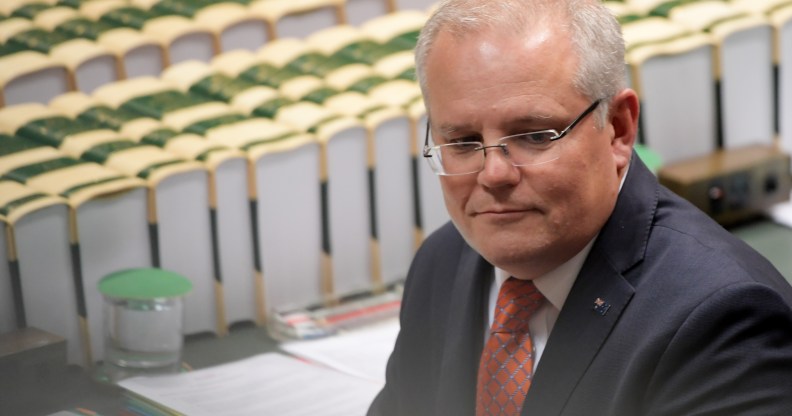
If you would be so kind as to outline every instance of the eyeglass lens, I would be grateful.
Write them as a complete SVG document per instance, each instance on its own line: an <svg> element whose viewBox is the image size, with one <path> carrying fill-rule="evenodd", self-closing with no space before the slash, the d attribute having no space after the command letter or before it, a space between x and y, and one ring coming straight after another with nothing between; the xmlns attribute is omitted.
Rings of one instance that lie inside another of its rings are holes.
<svg viewBox="0 0 792 416"><path fill-rule="evenodd" d="M501 150L514 166L523 166L543 164L559 158L561 146L555 142L562 138L584 118L594 110L601 100L596 100L573 121L560 134L554 130L547 130L520 134L509 136L499 139L496 145L483 146L478 142L452 143L432 147L428 147L430 128L427 122L426 140L426 148L424 156L428 158L430 165L435 172L441 175L459 175L479 172L483 169L486 161L486 152L494 150Z"/></svg>

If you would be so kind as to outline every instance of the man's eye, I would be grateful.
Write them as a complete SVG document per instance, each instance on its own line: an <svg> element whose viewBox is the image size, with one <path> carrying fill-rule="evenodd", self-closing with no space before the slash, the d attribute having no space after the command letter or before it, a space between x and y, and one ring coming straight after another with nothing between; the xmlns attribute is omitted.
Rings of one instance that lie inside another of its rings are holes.
<svg viewBox="0 0 792 416"><path fill-rule="evenodd" d="M462 141L454 143L453 143L458 149L463 150L474 150L480 147L482 143L475 141Z"/></svg>
<svg viewBox="0 0 792 416"><path fill-rule="evenodd" d="M445 146L446 150L452 152L456 154L467 154L475 152L481 145L480 142L474 141L461 141L457 142L452 142L447 146Z"/></svg>
<svg viewBox="0 0 792 416"><path fill-rule="evenodd" d="M548 131L544 132L537 132L513 136L508 140L514 145L522 147L540 147L549 145L552 141L552 138L556 136L555 131Z"/></svg>
<svg viewBox="0 0 792 416"><path fill-rule="evenodd" d="M460 137L458 138L448 139L447 143L457 145L465 145L480 146L480 139L476 137Z"/></svg>

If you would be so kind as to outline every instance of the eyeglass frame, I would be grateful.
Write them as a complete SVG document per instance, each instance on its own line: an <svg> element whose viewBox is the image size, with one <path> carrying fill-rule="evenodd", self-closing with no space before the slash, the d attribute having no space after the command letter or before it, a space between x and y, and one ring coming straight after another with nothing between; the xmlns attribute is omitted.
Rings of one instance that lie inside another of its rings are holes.
<svg viewBox="0 0 792 416"><path fill-rule="evenodd" d="M563 138L577 125L581 122L599 106L603 99L597 99L588 107L565 128L559 132L554 129L549 129L520 133L506 136L496 139L499 143L485 146L480 146L472 150L473 152L478 151L482 151L486 158L486 149L491 148L501 148L508 155L507 143L500 143L504 139L510 138L516 136L553 131L557 134L549 139L552 143L553 142ZM429 134L431 127L430 119L427 118L425 136L425 141L422 154L424 158L432 158L430 151L449 144L429 146ZM483 170L484 165L482 163L482 168L476 171L454 174L441 173L433 169L437 175L446 176L458 176L477 173ZM516 165L512 162L512 166L531 166L529 165Z"/></svg>

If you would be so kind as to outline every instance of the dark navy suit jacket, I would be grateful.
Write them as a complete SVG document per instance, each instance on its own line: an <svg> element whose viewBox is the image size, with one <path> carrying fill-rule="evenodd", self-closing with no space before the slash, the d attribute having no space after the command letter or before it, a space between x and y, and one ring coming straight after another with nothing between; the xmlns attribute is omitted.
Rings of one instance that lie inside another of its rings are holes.
<svg viewBox="0 0 792 416"><path fill-rule="evenodd" d="M635 155L614 211L595 242L569 294L549 338L524 405L523 415L540 416L562 415L575 416L792 415L792 288L771 264L700 211L658 184L653 175ZM494 268L467 245L453 225L447 224L428 238L417 254L407 278L400 320L401 330L388 364L386 384L370 408L369 415L440 416L474 415L477 365L484 341L484 317Z"/></svg>

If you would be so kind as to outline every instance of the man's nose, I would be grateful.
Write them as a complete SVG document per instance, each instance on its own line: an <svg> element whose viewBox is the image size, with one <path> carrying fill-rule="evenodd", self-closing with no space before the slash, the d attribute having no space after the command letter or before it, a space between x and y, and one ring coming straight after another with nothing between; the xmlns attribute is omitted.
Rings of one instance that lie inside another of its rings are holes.
<svg viewBox="0 0 792 416"><path fill-rule="evenodd" d="M509 156L507 148L503 146L488 146L481 150L484 154L484 168L478 175L478 180L480 184L486 187L493 188L510 185L514 185L520 181L520 172L518 168L513 165Z"/></svg>

